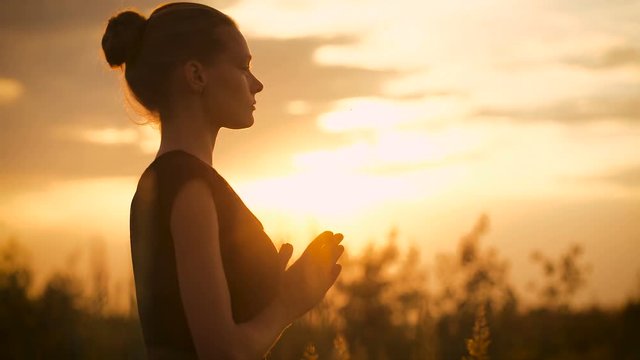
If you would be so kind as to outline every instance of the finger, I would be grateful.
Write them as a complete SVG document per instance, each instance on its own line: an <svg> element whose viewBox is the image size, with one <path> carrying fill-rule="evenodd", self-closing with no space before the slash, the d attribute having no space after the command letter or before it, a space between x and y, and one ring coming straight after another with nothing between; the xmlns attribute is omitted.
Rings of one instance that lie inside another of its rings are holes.
<svg viewBox="0 0 640 360"><path fill-rule="evenodd" d="M343 247L345 246L339 245L333 249L331 256L331 263L335 263L340 257L344 252L345 248Z"/></svg>
<svg viewBox="0 0 640 360"><path fill-rule="evenodd" d="M326 251L333 252L338 245L343 240L344 236L339 233L337 233L332 236L331 237L326 239L324 243L319 247L322 249Z"/></svg>
<svg viewBox="0 0 640 360"><path fill-rule="evenodd" d="M326 240L324 247L325 246L332 246L334 247L341 243L344 238L344 235L340 233L335 233L333 236Z"/></svg>
<svg viewBox="0 0 640 360"><path fill-rule="evenodd" d="M336 262L343 253L345 249L343 245L338 245L336 246L328 246L324 248L322 253L326 266L331 266L336 263Z"/></svg>
<svg viewBox="0 0 640 360"><path fill-rule="evenodd" d="M279 261L281 268L282 269L286 269L286 267L293 253L293 247L290 243L286 243L281 246L279 251L278 253Z"/></svg>
<svg viewBox="0 0 640 360"><path fill-rule="evenodd" d="M336 264L332 267L331 272L330 279L330 283L329 287L333 285L337 279L340 273L341 273L342 267L340 264Z"/></svg>
<svg viewBox="0 0 640 360"><path fill-rule="evenodd" d="M327 240L332 238L333 236L333 232L329 231L325 231L319 235L309 244L308 248L309 250L313 250L321 248L326 242Z"/></svg>
<svg viewBox="0 0 640 360"><path fill-rule="evenodd" d="M341 243L341 242L344 238L344 235L340 233L337 233L332 236L332 237L327 239L325 243L325 246L336 246Z"/></svg>

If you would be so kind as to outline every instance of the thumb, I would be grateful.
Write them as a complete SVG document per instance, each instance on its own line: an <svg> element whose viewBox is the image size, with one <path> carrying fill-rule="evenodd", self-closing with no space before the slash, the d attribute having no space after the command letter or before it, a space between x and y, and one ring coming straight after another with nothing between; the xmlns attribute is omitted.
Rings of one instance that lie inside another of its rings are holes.
<svg viewBox="0 0 640 360"><path fill-rule="evenodd" d="M280 248L279 253L278 251L279 262L282 269L286 269L286 267L292 255L293 251L293 246L288 243L284 243Z"/></svg>

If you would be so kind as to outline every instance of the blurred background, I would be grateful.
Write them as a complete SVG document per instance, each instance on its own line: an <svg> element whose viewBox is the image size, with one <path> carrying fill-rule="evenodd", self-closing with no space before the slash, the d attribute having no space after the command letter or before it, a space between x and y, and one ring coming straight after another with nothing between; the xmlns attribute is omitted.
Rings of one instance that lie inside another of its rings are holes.
<svg viewBox="0 0 640 360"><path fill-rule="evenodd" d="M261 221L275 243L291 242L298 255L316 234L326 229L344 233L346 250L344 277L323 305L291 328L274 351L273 358L423 358L428 359L481 358L483 352L499 359L639 359L632 346L640 319L640 64L640 1L568 0L365 1L361 0L239 0L204 2L234 17L253 52L252 71L266 86L258 96L254 127L242 130L222 130L217 141L213 164ZM132 279L128 227L129 205L140 174L154 158L160 135L127 101L122 73L109 69L99 44L109 17L128 8L148 15L160 2L7 0L0 5L0 319L0 341L13 358L30 358L59 351L67 358L141 357Z"/></svg>

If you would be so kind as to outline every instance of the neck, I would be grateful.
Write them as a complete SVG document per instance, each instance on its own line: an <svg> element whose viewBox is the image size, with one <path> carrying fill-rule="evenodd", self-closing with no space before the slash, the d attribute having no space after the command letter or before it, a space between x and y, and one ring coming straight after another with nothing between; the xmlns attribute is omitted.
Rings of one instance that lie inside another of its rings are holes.
<svg viewBox="0 0 640 360"><path fill-rule="evenodd" d="M196 114L183 114L171 116L161 116L161 143L156 157L171 150L181 150L193 155L212 166L213 152L219 127L212 127L203 117Z"/></svg>

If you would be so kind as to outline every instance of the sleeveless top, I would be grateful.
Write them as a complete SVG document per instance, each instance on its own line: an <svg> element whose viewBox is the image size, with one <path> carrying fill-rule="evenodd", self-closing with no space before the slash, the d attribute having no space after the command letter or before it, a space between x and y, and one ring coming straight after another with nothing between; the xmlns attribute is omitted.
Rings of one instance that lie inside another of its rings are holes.
<svg viewBox="0 0 640 360"><path fill-rule="evenodd" d="M158 156L142 174L131 205L130 228L132 258L139 316L145 344L151 358L196 358L195 348L187 320L179 289L174 244L170 229L170 217L173 200L183 185L194 179L203 179L209 188L216 207L219 226L219 241L223 266L230 294L233 318L236 323L246 322L254 317L272 301L282 273L276 248L265 232L261 223L246 206L225 180L212 167L193 155L180 150L173 150Z"/></svg>

